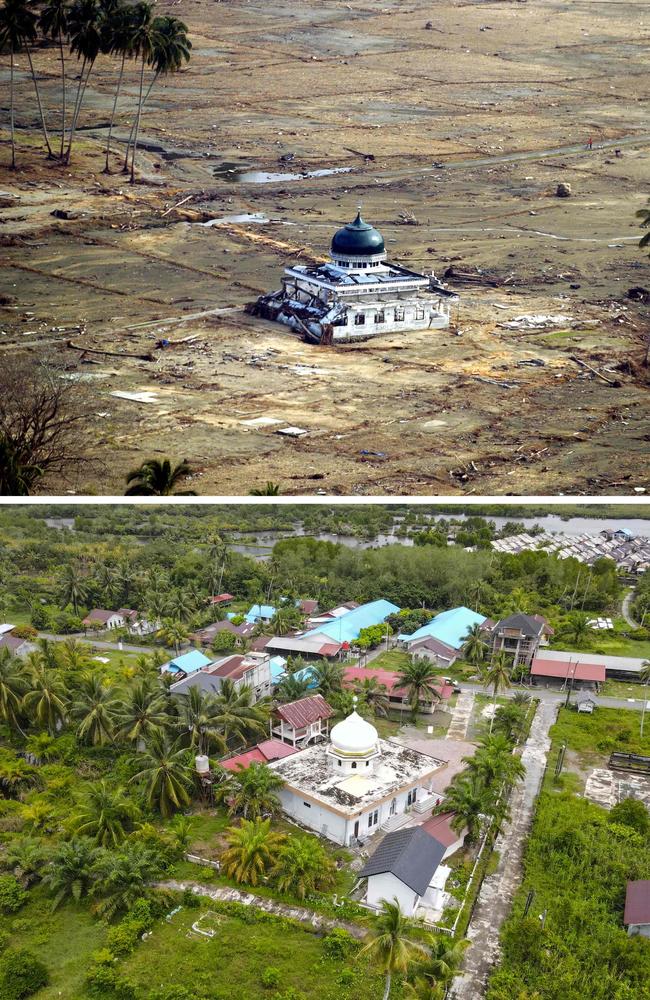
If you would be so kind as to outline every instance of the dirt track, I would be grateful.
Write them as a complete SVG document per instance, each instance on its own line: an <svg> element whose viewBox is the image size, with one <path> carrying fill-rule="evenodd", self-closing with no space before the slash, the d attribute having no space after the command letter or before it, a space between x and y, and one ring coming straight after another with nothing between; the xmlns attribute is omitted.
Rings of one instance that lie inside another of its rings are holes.
<svg viewBox="0 0 650 1000"><path fill-rule="evenodd" d="M639 233L633 213L645 203L649 170L647 42L650 31L650 6L643 2L427 3L312 2L279 4L182 2L157 5L189 23L195 46L190 68L157 87L145 119L140 184L131 189L122 176L104 177L100 149L117 67L104 59L92 77L75 168L69 172L22 152L19 174L0 173L1 293L11 298L0 312L0 348L56 349L75 372L97 385L97 449L107 464L101 481L80 482L77 490L121 494L125 472L154 453L186 458L202 471L195 486L201 493L244 494L267 478L280 483L283 493L626 493L648 482L647 370L642 367L650 310L625 298L629 286L650 284L649 266L636 245ZM261 291L277 287L282 267L297 254L324 255L334 229L353 215L358 202L385 237L391 256L418 269L484 268L506 283L499 287L458 285L462 303L452 330L397 336L336 350L306 345L286 329L244 316L242 306ZM228 169L295 172L342 167L346 174L256 184L233 181ZM32 93L19 59L18 125L21 145L38 142ZM543 332L507 330L497 324L530 312L568 316L574 321ZM56 51L37 53L47 107L54 107L57 93ZM97 349L155 356L155 361L87 355L65 348L67 341ZM261 416L308 430L299 440L274 433L282 424L250 426ZM272 220L203 227L199 222L250 213ZM130 79L117 137L129 130L136 76ZM109 395L116 390L155 392L154 402L134 402ZM174 350L155 351L160 337L197 339ZM577 365L572 355L599 369L614 386ZM572 198L554 197L559 180L572 184ZM399 212L412 212L419 225L400 225ZM51 217L54 209L68 211L69 220ZM366 164L352 149L376 156ZM191 193L192 201L162 215ZM596 149L581 148L591 135Z"/></svg>

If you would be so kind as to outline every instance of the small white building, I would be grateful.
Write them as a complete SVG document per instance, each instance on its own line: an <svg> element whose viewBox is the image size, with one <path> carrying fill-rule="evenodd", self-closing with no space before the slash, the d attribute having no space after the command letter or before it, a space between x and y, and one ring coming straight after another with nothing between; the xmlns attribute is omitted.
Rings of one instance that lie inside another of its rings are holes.
<svg viewBox="0 0 650 1000"><path fill-rule="evenodd" d="M389 830L402 823L405 812L430 799L433 779L447 763L421 752L394 742L380 739L374 726L354 712L332 728L329 741L310 745L288 758L269 764L285 782L279 794L285 813L333 842L343 845L365 841L381 828Z"/></svg>
<svg viewBox="0 0 650 1000"><path fill-rule="evenodd" d="M414 916L419 908L436 912L442 911L445 902L444 888L451 869L441 864L445 851L445 846L431 836L422 827L410 827L387 834L360 873L360 877L367 878L366 903L373 908L380 908L383 901L393 902L396 898L403 913L408 916Z"/></svg>
<svg viewBox="0 0 650 1000"><path fill-rule="evenodd" d="M133 609L120 608L117 613L123 616L129 634L134 636L141 637L152 634L161 628L161 621L150 621L139 612Z"/></svg>
<svg viewBox="0 0 650 1000"><path fill-rule="evenodd" d="M597 698L593 692L588 690L582 690L577 693L576 702L578 713L583 713L592 714L595 707L599 706Z"/></svg>
<svg viewBox="0 0 650 1000"><path fill-rule="evenodd" d="M248 308L251 313L286 324L301 333L307 339L320 345L363 340L389 333L448 328L451 305L458 301L458 296L445 287L433 274L422 274L399 264L388 262L383 237L374 227L363 220L359 212L354 220L336 232L331 243L330 262L319 264L294 264L286 268L280 290L262 296Z"/></svg>
<svg viewBox="0 0 650 1000"><path fill-rule="evenodd" d="M92 609L83 621L83 625L91 628L112 630L122 628L126 625L126 620L123 614L119 611L112 611L104 609Z"/></svg>

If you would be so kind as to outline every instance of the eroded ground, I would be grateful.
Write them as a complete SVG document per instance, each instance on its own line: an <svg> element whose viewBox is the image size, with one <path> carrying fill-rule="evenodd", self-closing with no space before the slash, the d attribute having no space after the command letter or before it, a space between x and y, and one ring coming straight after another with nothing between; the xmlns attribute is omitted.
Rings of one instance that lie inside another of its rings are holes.
<svg viewBox="0 0 650 1000"><path fill-rule="evenodd" d="M646 203L650 167L648 44L650 9L645 2L399 2L213 3L185 0L156 6L188 22L195 45L190 68L159 83L145 117L139 184L102 173L102 149L118 66L103 58L90 80L77 153L69 171L37 157L36 111L24 58L18 58L19 171L1 173L0 349L56 350L73 376L91 380L97 394L96 447L105 472L73 485L78 492L123 493L125 472L154 454L188 459L200 472L194 487L202 494L244 494L270 478L286 493L628 493L647 484L649 435L645 357L650 307L625 297L630 286L650 286L648 261L639 249L636 210ZM487 269L498 283L455 284L462 301L451 330L401 335L336 349L307 345L286 328L251 318L241 308L259 293L278 286L283 265L300 255L324 255L334 229L354 215L357 203L382 232L392 257L420 269ZM229 169L293 172L341 168L347 173L266 183L241 182ZM55 49L36 53L46 106L57 104L58 68ZM543 313L568 318L547 331L511 330L499 325L520 315ZM116 135L123 142L130 126L137 78L131 75ZM269 222L201 223L256 213ZM276 433L290 424L309 432L296 439ZM187 341L165 351L154 347L160 338ZM571 184L571 198L554 196L559 181ZM142 402L116 397L115 392L147 393ZM404 225L399 214L408 212L419 224ZM117 354L83 354L79 347Z"/></svg>

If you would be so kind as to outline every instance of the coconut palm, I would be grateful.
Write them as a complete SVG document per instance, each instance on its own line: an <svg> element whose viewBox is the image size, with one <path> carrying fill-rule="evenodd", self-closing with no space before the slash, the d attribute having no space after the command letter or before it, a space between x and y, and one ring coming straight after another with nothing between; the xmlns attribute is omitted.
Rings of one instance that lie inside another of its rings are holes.
<svg viewBox="0 0 650 1000"><path fill-rule="evenodd" d="M180 622L187 621L192 615L196 609L196 605L187 590L175 589L169 596L167 602L168 612L171 618Z"/></svg>
<svg viewBox="0 0 650 1000"><path fill-rule="evenodd" d="M238 688L231 679L227 678L222 683L219 693L216 698L217 713L214 717L215 725L219 730L228 746L249 744L253 739L258 739L266 734L269 713L266 701L253 702L252 689L246 684Z"/></svg>
<svg viewBox="0 0 650 1000"><path fill-rule="evenodd" d="M19 31L19 37L28 59L32 81L34 86L44 139L49 157L53 156L47 129L41 99L30 48L31 44L35 42L37 38L38 17L29 0L5 0L5 6L10 8L9 17L13 8L14 23Z"/></svg>
<svg viewBox="0 0 650 1000"><path fill-rule="evenodd" d="M280 495L280 485L269 481L262 487L254 488L249 491L249 495L258 496L275 496Z"/></svg>
<svg viewBox="0 0 650 1000"><path fill-rule="evenodd" d="M72 818L71 825L77 835L91 837L97 845L114 848L124 840L127 834L132 828L138 813L136 805L129 797L124 788L113 788L104 779L89 786L80 795Z"/></svg>
<svg viewBox="0 0 650 1000"><path fill-rule="evenodd" d="M426 964L427 973L440 984L448 986L456 974L462 962L465 951L469 945L469 940L456 940L446 935L438 934L430 936L428 944L429 954Z"/></svg>
<svg viewBox="0 0 650 1000"><path fill-rule="evenodd" d="M170 495L193 496L197 494L192 490L178 490L174 488L194 473L189 464L184 461L173 467L169 459L160 460L152 459L143 462L140 467L130 472L126 478L127 484L131 484L124 494L128 496L166 496Z"/></svg>
<svg viewBox="0 0 650 1000"><path fill-rule="evenodd" d="M225 832L229 847L221 856L220 861L221 867L225 874L239 883L244 883L254 886L267 874L278 849L285 839L281 834L271 831L271 819L242 820L239 826L230 828Z"/></svg>
<svg viewBox="0 0 650 1000"><path fill-rule="evenodd" d="M110 54L121 56L120 67L111 114L106 146L104 174L110 173L109 162L111 139L119 95L122 83L126 59L133 55L132 40L135 23L135 8L127 4L120 4L111 20L109 35L106 40L106 46Z"/></svg>
<svg viewBox="0 0 650 1000"><path fill-rule="evenodd" d="M170 721L166 711L165 699L162 691L148 679L137 680L129 686L116 706L115 717L118 738L132 743L139 749L144 749L144 743L165 730Z"/></svg>
<svg viewBox="0 0 650 1000"><path fill-rule="evenodd" d="M158 42L158 32L153 12L153 4L145 2L139 2L133 7L130 37L130 48L134 57L140 59L139 95L134 134L130 182L134 183L135 158L137 150L137 144L143 100L144 73L146 64L152 62L155 47Z"/></svg>
<svg viewBox="0 0 650 1000"><path fill-rule="evenodd" d="M22 699L28 688L28 684L24 676L24 666L17 658L12 655L10 649L4 648L0 651L0 720L7 724L10 729L22 732L20 722Z"/></svg>
<svg viewBox="0 0 650 1000"><path fill-rule="evenodd" d="M188 631L182 622L169 618L163 620L161 624L160 637L165 644L173 646L177 655L179 654L181 645L188 635Z"/></svg>
<svg viewBox="0 0 650 1000"><path fill-rule="evenodd" d="M382 899L382 907L374 926L369 933L367 942L358 953L358 957L367 956L385 974L385 985L383 1000L388 1000L390 994L392 977L396 973L405 973L411 961L424 955L425 950L422 944L410 936L414 928L413 923L406 918L400 908L397 898L392 902Z"/></svg>
<svg viewBox="0 0 650 1000"><path fill-rule="evenodd" d="M231 774L216 790L218 800L226 803L231 816L241 815L246 819L256 819L275 816L280 810L281 804L278 793L284 784L282 778L265 764L254 762L245 768L240 768Z"/></svg>
<svg viewBox="0 0 650 1000"><path fill-rule="evenodd" d="M477 666L484 661L487 650L487 644L485 640L485 635L480 624L474 624L468 628L463 643L463 654L466 660L473 665Z"/></svg>
<svg viewBox="0 0 650 1000"><path fill-rule="evenodd" d="M152 894L151 882L161 872L161 859L152 849L135 840L123 845L119 852L111 851L101 855L94 867L95 882L92 888L92 895L98 897L94 907L95 912L105 920L110 921L118 914L128 912L141 899L148 899Z"/></svg>
<svg viewBox="0 0 650 1000"><path fill-rule="evenodd" d="M414 717L421 702L434 703L440 700L440 680L433 665L426 657L412 657L408 665L400 670L397 677L396 685L406 689L412 713Z"/></svg>
<svg viewBox="0 0 650 1000"><path fill-rule="evenodd" d="M328 699L342 690L344 672L343 668L339 663L326 660L320 660L310 668L311 676L312 680L316 682L317 690L322 694L325 699Z"/></svg>
<svg viewBox="0 0 650 1000"><path fill-rule="evenodd" d="M354 693L358 698L360 703L368 706L376 718L384 718L388 716L390 705L388 690L385 684L378 681L376 677L370 676L356 682L354 686ZM353 710L353 705L350 710Z"/></svg>
<svg viewBox="0 0 650 1000"><path fill-rule="evenodd" d="M37 664L32 670L28 681L29 689L23 700L23 708L29 719L40 728L46 730L50 735L54 735L63 724L66 718L68 706L68 692L64 681L59 672Z"/></svg>
<svg viewBox="0 0 650 1000"><path fill-rule="evenodd" d="M58 44L61 69L61 136L59 157L63 159L64 151L66 124L66 94L65 71L64 38L67 38L69 5L68 0L46 0L45 4L41 9L39 20L39 26L44 35L54 40Z"/></svg>
<svg viewBox="0 0 650 1000"><path fill-rule="evenodd" d="M483 816L488 814L490 810L490 804L484 783L478 776L464 773L456 778L450 785L447 790L444 802L433 810L434 814L442 812L453 812L454 816L450 822L451 827L458 833L467 828L469 842L476 840L480 831Z"/></svg>
<svg viewBox="0 0 650 1000"><path fill-rule="evenodd" d="M43 883L54 897L52 904L53 912L68 898L78 902L89 894L94 879L93 870L99 855L97 848L90 839L83 837L60 843L52 856L43 876Z"/></svg>
<svg viewBox="0 0 650 1000"><path fill-rule="evenodd" d="M231 560L231 555L228 542L224 535L216 535L209 541L207 557L210 568L210 579L209 581L211 593L215 595L221 593L224 573Z"/></svg>
<svg viewBox="0 0 650 1000"><path fill-rule="evenodd" d="M307 896L331 888L335 882L336 867L321 843L312 837L292 835L283 845L277 855L276 861L271 872L271 876L280 892L290 894L302 900Z"/></svg>
<svg viewBox="0 0 650 1000"><path fill-rule="evenodd" d="M81 679L71 710L72 717L78 721L77 735L80 741L89 743L94 746L99 746L114 742L114 719L119 703L111 687L105 686L96 675L88 675Z"/></svg>
<svg viewBox="0 0 650 1000"><path fill-rule="evenodd" d="M494 714L496 711L496 703L498 692L510 686L510 663L507 655L503 652L498 652L494 657L489 667L485 673L485 680L486 686L493 688L493 712L490 721L490 733L492 732L494 721Z"/></svg>
<svg viewBox="0 0 650 1000"><path fill-rule="evenodd" d="M72 606L75 616L78 616L79 610L79 606L83 604L88 596L88 583L82 567L77 564L68 563L63 566L60 581L61 593L60 602L62 609L68 605Z"/></svg>
<svg viewBox="0 0 650 1000"><path fill-rule="evenodd" d="M22 40L23 36L22 27L25 10L24 0L5 0L4 4L0 9L0 52L10 52L10 109L11 169L16 170L15 141L15 112L14 89L14 55L22 50ZM3 455L3 459L9 457Z"/></svg>
<svg viewBox="0 0 650 1000"><path fill-rule="evenodd" d="M178 721L178 729L188 739L190 747L200 754L205 754L215 748L224 753L226 749L226 743L220 728L221 708L215 695L203 692L199 687L191 687L187 695L182 696L178 701L179 716Z"/></svg>
<svg viewBox="0 0 650 1000"><path fill-rule="evenodd" d="M71 672L77 672L89 669L91 665L89 655L89 646L72 637L68 637L61 643L54 644L58 664L65 670Z"/></svg>
<svg viewBox="0 0 650 1000"><path fill-rule="evenodd" d="M71 50L82 62L67 148L64 157L65 163L69 163L77 124L89 77L95 62L102 48L103 11L98 0L74 0L68 12L67 23Z"/></svg>
<svg viewBox="0 0 650 1000"><path fill-rule="evenodd" d="M313 682L310 674L299 677L295 674L289 674L284 676L275 689L274 694L275 699L282 703L287 703L299 700L308 695Z"/></svg>
<svg viewBox="0 0 650 1000"><path fill-rule="evenodd" d="M190 805L193 785L193 774L187 749L178 747L161 734L155 732L149 740L144 751L137 762L141 769L131 778L131 782L144 784L146 801L149 808L155 809L165 818L169 818L177 811Z"/></svg>
<svg viewBox="0 0 650 1000"><path fill-rule="evenodd" d="M445 987L435 981L431 976L425 974L417 976L410 982L406 982L403 987L404 995L409 1000L444 1000L446 993Z"/></svg>

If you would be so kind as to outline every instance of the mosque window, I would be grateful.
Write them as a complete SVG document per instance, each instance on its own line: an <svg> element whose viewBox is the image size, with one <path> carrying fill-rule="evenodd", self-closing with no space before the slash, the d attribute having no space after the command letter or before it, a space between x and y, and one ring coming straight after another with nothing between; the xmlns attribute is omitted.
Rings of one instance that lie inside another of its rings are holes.
<svg viewBox="0 0 650 1000"><path fill-rule="evenodd" d="M396 322L400 322L404 321L405 316L405 312L403 307L396 307L394 313L394 318Z"/></svg>
<svg viewBox="0 0 650 1000"><path fill-rule="evenodd" d="M415 310L415 320L420 320L424 319L425 313L424 308L420 307L416 307Z"/></svg>
<svg viewBox="0 0 650 1000"><path fill-rule="evenodd" d="M365 315L364 313L360 313L355 315L355 325L365 325Z"/></svg>
<svg viewBox="0 0 650 1000"><path fill-rule="evenodd" d="M381 310L375 313L374 320L376 324L381 324L385 322L385 315L384 310Z"/></svg>

